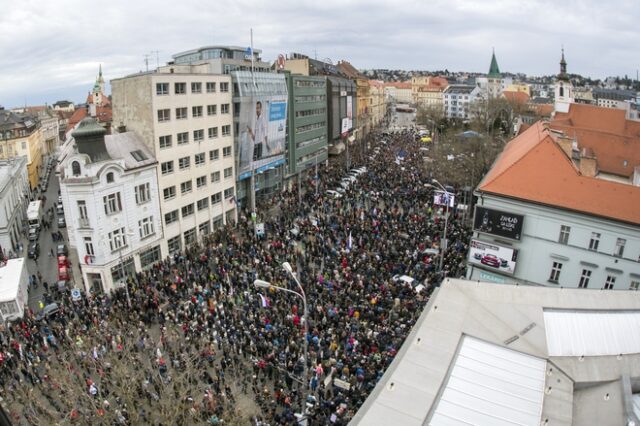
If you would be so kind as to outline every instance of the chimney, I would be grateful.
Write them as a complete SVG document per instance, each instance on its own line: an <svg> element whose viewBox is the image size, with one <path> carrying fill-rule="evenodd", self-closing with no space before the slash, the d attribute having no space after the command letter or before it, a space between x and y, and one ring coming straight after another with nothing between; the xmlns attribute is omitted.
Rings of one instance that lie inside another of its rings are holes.
<svg viewBox="0 0 640 426"><path fill-rule="evenodd" d="M557 142L567 156L567 157L571 159L572 158L573 144L573 139L567 137L563 135L557 137Z"/></svg>
<svg viewBox="0 0 640 426"><path fill-rule="evenodd" d="M110 159L105 143L105 136L106 130L93 118L87 117L82 120L75 131L72 134L75 140L77 149L79 153L88 154L92 162L98 162Z"/></svg>
<svg viewBox="0 0 640 426"><path fill-rule="evenodd" d="M592 150L588 148L583 148L580 153L579 166L580 173L584 176L591 177L595 177L597 173L597 161L595 156Z"/></svg>

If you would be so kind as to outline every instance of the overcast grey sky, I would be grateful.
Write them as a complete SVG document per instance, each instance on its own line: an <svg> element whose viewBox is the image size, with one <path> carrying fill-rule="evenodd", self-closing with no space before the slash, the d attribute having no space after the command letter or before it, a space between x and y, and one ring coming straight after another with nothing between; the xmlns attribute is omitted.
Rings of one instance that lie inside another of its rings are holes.
<svg viewBox="0 0 640 426"><path fill-rule="evenodd" d="M50 103L64 98L81 103L92 86L101 63L106 81L144 69L144 55L158 50L160 63L165 63L174 53L211 44L249 46L251 27L254 32L254 48L263 50L263 60L273 61L279 53L300 52L319 59L348 60L358 68L414 69L487 72L493 46L501 70L539 75L558 73L561 44L565 47L568 71L597 78L615 75L635 76L640 64L640 26L640 0L564 0L283 0L264 1L248 0L127 0L113 0L99 3L83 0L0 0L0 104L9 107ZM149 64L155 67L156 59L153 55Z"/></svg>

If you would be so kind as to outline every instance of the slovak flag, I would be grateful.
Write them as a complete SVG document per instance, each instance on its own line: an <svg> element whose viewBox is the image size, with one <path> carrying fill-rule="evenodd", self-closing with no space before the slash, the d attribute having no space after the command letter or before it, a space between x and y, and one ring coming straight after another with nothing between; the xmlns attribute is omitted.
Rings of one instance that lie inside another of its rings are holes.
<svg viewBox="0 0 640 426"><path fill-rule="evenodd" d="M350 231L347 243L347 250L350 251L352 250L353 241L351 231Z"/></svg>
<svg viewBox="0 0 640 426"><path fill-rule="evenodd" d="M261 294L259 294L259 296L261 300L261 307L266 308L268 308L270 305L269 299L264 296Z"/></svg>

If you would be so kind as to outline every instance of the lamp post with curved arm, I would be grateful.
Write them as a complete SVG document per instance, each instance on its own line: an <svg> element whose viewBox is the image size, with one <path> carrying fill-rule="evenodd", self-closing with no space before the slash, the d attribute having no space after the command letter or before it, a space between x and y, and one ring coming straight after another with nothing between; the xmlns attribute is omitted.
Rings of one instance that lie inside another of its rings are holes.
<svg viewBox="0 0 640 426"><path fill-rule="evenodd" d="M293 294L301 298L303 302L304 328L304 362L303 366L304 368L303 389L308 392L309 383L308 378L308 317L307 319L308 312L306 296L303 288L292 269L291 265L285 261L282 265L285 270L295 281L300 291L299 292L282 287L274 285L269 282L263 280L257 279L253 282L256 288L272 288L278 291L281 291ZM305 397L303 393L301 403L301 417L304 416L305 410Z"/></svg>

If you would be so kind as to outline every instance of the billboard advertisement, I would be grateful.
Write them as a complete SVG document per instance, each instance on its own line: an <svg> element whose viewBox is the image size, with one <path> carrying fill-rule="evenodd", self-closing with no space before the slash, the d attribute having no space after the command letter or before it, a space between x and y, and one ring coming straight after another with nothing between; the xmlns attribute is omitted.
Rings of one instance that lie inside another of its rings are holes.
<svg viewBox="0 0 640 426"><path fill-rule="evenodd" d="M470 241L468 263L486 267L497 272L508 274L513 274L516 266L518 251L511 248L499 246L488 242L473 239Z"/></svg>
<svg viewBox="0 0 640 426"><path fill-rule="evenodd" d="M253 172L258 173L274 168L285 162L284 154L286 143L286 124L288 109L288 92L285 75L276 73L254 72L242 70L231 72L234 83L234 92L239 98L239 102L234 102L234 113L237 117L236 131L234 135L237 145L236 151L238 180L249 178Z"/></svg>
<svg viewBox="0 0 640 426"><path fill-rule="evenodd" d="M347 96L346 103L346 117L349 118L349 121L352 122L353 116L353 97L351 96Z"/></svg>
<svg viewBox="0 0 640 426"><path fill-rule="evenodd" d="M439 190L435 190L434 193L434 204L439 205L446 206L448 202L449 208L453 208L455 200L455 195L451 193Z"/></svg>
<svg viewBox="0 0 640 426"><path fill-rule="evenodd" d="M486 208L480 206L476 206L473 229L476 231L517 240L520 240L521 236L524 216Z"/></svg>

